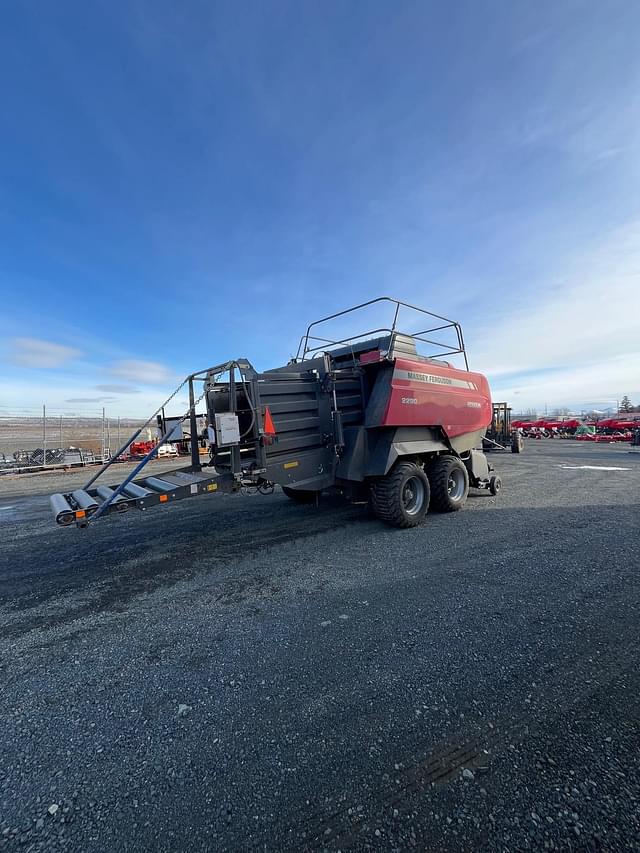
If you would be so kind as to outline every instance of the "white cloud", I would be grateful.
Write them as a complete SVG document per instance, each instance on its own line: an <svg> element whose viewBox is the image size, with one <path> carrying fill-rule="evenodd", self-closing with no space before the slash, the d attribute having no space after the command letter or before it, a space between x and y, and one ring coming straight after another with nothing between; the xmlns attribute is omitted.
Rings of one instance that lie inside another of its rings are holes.
<svg viewBox="0 0 640 853"><path fill-rule="evenodd" d="M12 340L14 351L10 357L13 364L41 369L57 368L80 356L81 352L75 348L38 339L26 337L22 338L16 338Z"/></svg>
<svg viewBox="0 0 640 853"><path fill-rule="evenodd" d="M120 378L145 384L163 384L169 382L174 378L171 372L161 363L149 361L131 359L115 362L111 367L110 373Z"/></svg>
<svg viewBox="0 0 640 853"><path fill-rule="evenodd" d="M503 314L496 303L496 314L490 326L474 330L472 364L492 378L492 385L503 397L516 392L522 405L559 404L582 399L592 399L640 392L640 222L635 222L611 235L605 242L589 251L562 271L561 277L546 287L530 288L522 293L523 300L518 307Z"/></svg>
<svg viewBox="0 0 640 853"><path fill-rule="evenodd" d="M640 404L640 350L631 362L627 355L602 359L598 362L588 362L579 366L572 366L551 375L531 376L524 381L514 382L505 377L491 382L494 399L507 399L516 410L529 407L541 409L546 404L551 407L565 405L571 408L588 408L596 401L612 408L626 393L634 404Z"/></svg>
<svg viewBox="0 0 640 853"><path fill-rule="evenodd" d="M114 397L76 397L67 399L63 402L70 403L81 403L104 402L112 402L117 399Z"/></svg>
<svg viewBox="0 0 640 853"><path fill-rule="evenodd" d="M116 384L101 384L95 386L96 390L110 393L125 394L136 394L140 392L135 388L128 385Z"/></svg>
<svg viewBox="0 0 640 853"><path fill-rule="evenodd" d="M2 393L0 399L0 415L31 415L38 416L42 411L42 405L46 404L48 412L53 415L64 413L68 414L72 408L76 414L100 415L104 405L109 417L148 417L162 401L164 394L151 388L141 390L139 394L118 397L92 395L92 385L77 377L60 376L56 375L56 379L45 383L35 375L31 380L24 377L5 378L2 383ZM183 413L184 409L181 405L175 413L172 408L168 413L173 414Z"/></svg>

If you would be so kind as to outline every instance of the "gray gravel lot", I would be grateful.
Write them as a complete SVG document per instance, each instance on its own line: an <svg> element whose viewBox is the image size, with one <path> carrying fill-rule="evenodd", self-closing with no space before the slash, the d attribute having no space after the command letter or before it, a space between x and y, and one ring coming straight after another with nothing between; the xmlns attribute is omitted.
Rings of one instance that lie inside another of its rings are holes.
<svg viewBox="0 0 640 853"><path fill-rule="evenodd" d="M85 530L55 528L45 495L54 479L0 484L0 850L153 851L249 850L640 851L640 633L640 458L625 447L529 441L523 456L493 455L505 485L499 498L476 492L458 515L430 515L424 526L407 532L386 528L361 509L328 499L318 508L292 505L284 496L209 496L152 511L108 518ZM623 466L623 472L561 466Z"/></svg>

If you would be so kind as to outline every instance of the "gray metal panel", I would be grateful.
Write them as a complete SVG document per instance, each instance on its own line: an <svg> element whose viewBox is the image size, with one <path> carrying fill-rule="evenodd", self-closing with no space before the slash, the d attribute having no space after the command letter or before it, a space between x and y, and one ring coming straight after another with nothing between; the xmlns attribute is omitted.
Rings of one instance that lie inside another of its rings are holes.
<svg viewBox="0 0 640 853"><path fill-rule="evenodd" d="M302 416L295 416L296 413L287 413L287 417L279 417L277 420L277 433L280 435L284 433L295 431L312 430L319 433L321 423L317 412L312 415L305 414Z"/></svg>
<svg viewBox="0 0 640 853"><path fill-rule="evenodd" d="M363 477L385 476L398 459L404 456L421 456L445 452L450 452L450 447L438 431L423 427L402 427L377 430L369 433L369 442L362 471Z"/></svg>
<svg viewBox="0 0 640 853"><path fill-rule="evenodd" d="M391 379L393 372L393 365L389 363L383 363L382 366L377 366L373 387L367 404L365 418L365 425L369 427L378 426L382 423L383 418L388 405L391 392Z"/></svg>
<svg viewBox="0 0 640 853"><path fill-rule="evenodd" d="M268 404L272 416L280 414L285 414L291 410L291 403L290 399L286 399L279 401L270 396ZM317 411L317 399L315 397L308 399L298 399L296 402L296 411L300 412L309 411Z"/></svg>
<svg viewBox="0 0 640 853"><path fill-rule="evenodd" d="M194 484L210 480L212 478L204 474L196 474L187 472L178 471L174 472L163 472L163 479L178 486Z"/></svg>
<svg viewBox="0 0 640 853"><path fill-rule="evenodd" d="M402 357L406 356L413 357L417 356L417 352L415 340L412 336L396 332L393 337L389 352L389 357L392 358Z"/></svg>
<svg viewBox="0 0 640 853"><path fill-rule="evenodd" d="M279 439L277 443L268 447L268 458L281 455L285 453L290 454L294 453L299 449L309 449L313 447L323 448L322 437L317 432L309 435L302 435L296 434L286 438Z"/></svg>
<svg viewBox="0 0 640 853"><path fill-rule="evenodd" d="M261 407L270 411L276 432L275 442L265 446L267 461L281 459L286 455L294 455L302 450L318 449L323 452L327 441L327 435L331 433L332 427L329 397L322 389L318 376L304 371L296 379L288 373L281 379L271 374L261 374L258 378L258 385Z"/></svg>

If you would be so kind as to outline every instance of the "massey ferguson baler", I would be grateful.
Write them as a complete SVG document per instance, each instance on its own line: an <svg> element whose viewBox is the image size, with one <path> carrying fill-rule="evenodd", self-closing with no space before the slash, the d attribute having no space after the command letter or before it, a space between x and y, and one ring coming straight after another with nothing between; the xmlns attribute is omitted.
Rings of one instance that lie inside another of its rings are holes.
<svg viewBox="0 0 640 853"><path fill-rule="evenodd" d="M463 507L470 486L498 493L501 484L480 448L493 414L487 378L469 370L461 329L458 323L384 296L310 324L300 343L297 356L286 365L259 374L245 358L230 361L188 376L170 398L188 385L189 408L182 418L164 420L166 401L114 456L116 460L157 415L163 431L157 446L149 451L122 482L97 485L113 463L107 462L82 489L50 497L57 524L87 526L107 514L146 509L205 494L253 490L267 494L278 484L292 501L314 502L324 490L339 490L353 500L369 501L375 515L398 528L419 525L430 508L444 513ZM321 324L344 323L354 311L370 307L390 307L394 316L390 326L336 340L318 336ZM156 476L142 472L159 447L175 438L176 420L189 422L191 464ZM202 402L206 409L209 462L201 464L197 426L197 406ZM400 310L412 312L429 326L416 332L398 332ZM457 358L465 367L454 367L449 358Z"/></svg>

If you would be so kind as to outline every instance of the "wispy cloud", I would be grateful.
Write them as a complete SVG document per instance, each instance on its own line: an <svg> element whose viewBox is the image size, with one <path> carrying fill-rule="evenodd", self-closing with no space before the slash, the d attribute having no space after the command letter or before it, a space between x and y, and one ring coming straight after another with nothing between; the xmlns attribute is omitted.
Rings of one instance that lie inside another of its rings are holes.
<svg viewBox="0 0 640 853"><path fill-rule="evenodd" d="M96 390L110 393L123 394L136 394L140 393L138 389L128 385L116 384L101 384L95 386Z"/></svg>
<svg viewBox="0 0 640 853"><path fill-rule="evenodd" d="M74 398L69 398L64 401L67 403L77 403L106 402L112 402L117 399L114 397L76 397Z"/></svg>
<svg viewBox="0 0 640 853"><path fill-rule="evenodd" d="M43 369L58 368L83 355L78 349L64 345L34 338L21 337L12 340L13 350L10 359L13 363L22 366Z"/></svg>
<svg viewBox="0 0 640 853"><path fill-rule="evenodd" d="M635 221L613 233L602 243L570 264L558 265L559 279L539 288L532 288L518 307L482 330L477 330L472 361L491 377L494 389L509 399L514 395L526 405L571 403L578 400L612 397L613 401L624 393L640 395L640 221Z"/></svg>
<svg viewBox="0 0 640 853"><path fill-rule="evenodd" d="M115 362L111 367L110 371L114 376L132 381L141 382L147 384L163 384L171 381L174 377L170 370L159 362L131 359Z"/></svg>

